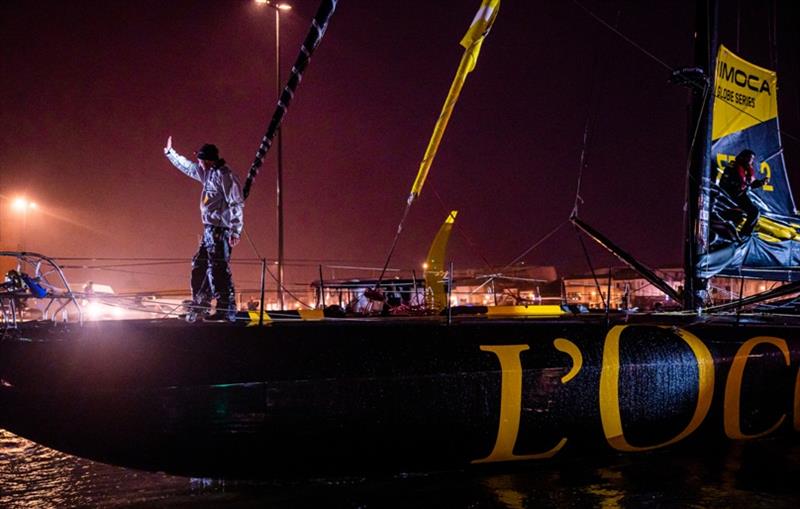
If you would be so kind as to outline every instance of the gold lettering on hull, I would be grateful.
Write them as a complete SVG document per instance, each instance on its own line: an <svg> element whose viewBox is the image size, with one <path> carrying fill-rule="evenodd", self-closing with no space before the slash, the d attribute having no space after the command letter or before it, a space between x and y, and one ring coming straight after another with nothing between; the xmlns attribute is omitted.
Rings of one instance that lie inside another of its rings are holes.
<svg viewBox="0 0 800 509"><path fill-rule="evenodd" d="M600 379L600 411L603 430L608 443L615 449L630 452L651 450L673 444L685 438L697 429L706 417L712 402L714 383L714 362L710 352L698 337L684 330L675 329L675 333L689 345L697 361L698 369L698 400L692 419L683 431L668 441L658 444L646 446L632 446L625 438L622 423L619 396L619 379L620 363L619 359L620 337L626 326L615 326L608 333L605 341Z"/></svg>
<svg viewBox="0 0 800 509"><path fill-rule="evenodd" d="M572 366L568 373L561 378L562 384L565 384L576 376L582 367L583 361L582 355L578 347L572 342L563 338L558 338L554 340L554 347L558 350L569 355L572 361Z"/></svg>
<svg viewBox="0 0 800 509"><path fill-rule="evenodd" d="M630 325L617 325L608 332L603 347L599 385L599 402L601 423L606 440L616 450L630 452L646 451L671 445L683 440L699 428L707 416L712 404L715 381L715 363L709 349L697 336L683 329L662 327L670 330L689 346L697 363L697 402L692 417L686 427L674 437L662 443L640 446L632 445L626 440L622 422L620 396L620 344L622 333ZM522 373L521 353L530 349L529 345L481 345L479 350L497 355L501 369L500 413L496 442L492 451L487 457L471 462L482 463L550 458L559 452L567 442L567 437L562 438L551 450L535 454L517 455L513 452L519 433L522 403ZM786 419L786 414L782 415L774 425L760 433L746 434L741 431L741 393L744 371L753 349L760 344L772 345L780 351L786 366L790 366L790 352L786 341L776 337L761 336L752 338L742 343L732 361L724 391L723 422L726 435L732 439L750 439L765 436L778 429ZM583 356L577 345L568 339L558 338L553 341L553 346L570 357L572 364L566 375L561 378L562 385L568 382L578 374L583 365ZM800 370L798 370L793 389L793 429L800 432Z"/></svg>
<svg viewBox="0 0 800 509"><path fill-rule="evenodd" d="M492 451L487 457L471 461L475 464L507 461L541 459L550 458L560 451L568 439L562 438L556 446L546 452L534 454L520 455L514 455L513 450L518 436L521 412L522 382L522 369L520 357L520 353L529 349L528 345L481 345L480 350L494 353L499 359L502 372L501 385L500 417L496 442Z"/></svg>
<svg viewBox="0 0 800 509"><path fill-rule="evenodd" d="M746 364L750 356L751 351L759 344L770 344L779 349L783 355L786 365L790 366L790 355L786 341L779 338L764 336L750 338L740 346L732 362L725 388L724 403L724 427L726 435L732 439L749 439L761 437L773 432L784 422L786 415L782 415L774 425L765 431L754 434L746 434L742 432L740 422L740 404L742 380ZM795 402L795 425L797 422L797 402Z"/></svg>

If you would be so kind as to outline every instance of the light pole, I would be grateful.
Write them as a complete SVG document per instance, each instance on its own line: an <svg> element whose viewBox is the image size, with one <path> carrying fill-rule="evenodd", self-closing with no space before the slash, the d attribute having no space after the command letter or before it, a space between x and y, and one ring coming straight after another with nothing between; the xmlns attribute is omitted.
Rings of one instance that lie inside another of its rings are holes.
<svg viewBox="0 0 800 509"><path fill-rule="evenodd" d="M280 309L284 308L283 288L284 270L284 226L282 182L283 167L282 162L282 129L279 128L277 132L277 160L276 183L277 229L278 230L277 253L278 260L277 273L277 296ZM275 24L276 70L275 74L276 78L276 88L278 101L280 98L281 92L280 53L280 12L289 10L293 7L287 4L269 0L256 0L257 4L266 5L274 9L275 15Z"/></svg>
<svg viewBox="0 0 800 509"><path fill-rule="evenodd" d="M19 248L20 252L25 250L25 244L27 229L27 223L28 211L35 210L39 207L35 202L30 201L23 197L17 197L12 203L12 209L16 212L22 215L22 230Z"/></svg>

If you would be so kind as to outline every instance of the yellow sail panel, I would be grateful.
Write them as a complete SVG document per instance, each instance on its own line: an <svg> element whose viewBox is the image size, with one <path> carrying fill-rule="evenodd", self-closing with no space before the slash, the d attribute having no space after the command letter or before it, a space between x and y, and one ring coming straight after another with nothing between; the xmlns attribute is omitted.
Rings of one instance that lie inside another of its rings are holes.
<svg viewBox="0 0 800 509"><path fill-rule="evenodd" d="M489 31L495 19L499 8L500 0L483 0L481 5L471 26L461 42L466 48L436 124L412 187L409 199L409 204L420 194L431 167L446 128L467 76L475 67L482 44L484 38Z"/></svg>
<svg viewBox="0 0 800 509"><path fill-rule="evenodd" d="M444 285L440 282L446 273L445 262L447 245L458 210L453 210L448 215L444 222L438 231L429 249L426 261L424 274L426 285L433 293L433 304L435 308L440 309L446 307L446 291Z"/></svg>
<svg viewBox="0 0 800 509"><path fill-rule="evenodd" d="M497 15L500 4L500 0L483 0L483 1L470 26L467 32L462 39L460 43L463 47L468 48L477 41L482 40L489 31Z"/></svg>
<svg viewBox="0 0 800 509"><path fill-rule="evenodd" d="M778 113L777 98L777 73L750 63L734 54L724 46L720 45L717 60L714 91L715 95L712 128L712 139L716 140L723 137L767 121L776 118Z"/></svg>

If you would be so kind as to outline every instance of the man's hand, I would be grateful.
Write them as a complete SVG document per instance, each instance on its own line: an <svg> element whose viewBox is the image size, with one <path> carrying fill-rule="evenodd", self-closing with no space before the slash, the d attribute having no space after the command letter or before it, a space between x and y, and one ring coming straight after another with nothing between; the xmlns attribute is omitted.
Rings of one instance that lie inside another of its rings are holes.
<svg viewBox="0 0 800 509"><path fill-rule="evenodd" d="M230 237L230 245L231 247L235 247L240 241L240 237L234 234L233 233Z"/></svg>
<svg viewBox="0 0 800 509"><path fill-rule="evenodd" d="M172 148L172 138L170 135L167 140L166 146L164 148L164 153L167 154Z"/></svg>

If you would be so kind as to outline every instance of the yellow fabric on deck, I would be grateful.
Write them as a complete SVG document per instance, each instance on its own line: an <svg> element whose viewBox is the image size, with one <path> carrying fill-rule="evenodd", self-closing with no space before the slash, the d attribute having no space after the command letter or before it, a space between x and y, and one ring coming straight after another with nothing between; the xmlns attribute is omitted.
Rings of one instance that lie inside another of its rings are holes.
<svg viewBox="0 0 800 509"><path fill-rule="evenodd" d="M757 230L759 233L763 233L780 240L788 240L797 238L798 233L795 229L788 225L783 224L762 216L759 219L757 225Z"/></svg>
<svg viewBox="0 0 800 509"><path fill-rule="evenodd" d="M324 319L324 314L322 309L302 309L298 311L302 320L320 320Z"/></svg>
<svg viewBox="0 0 800 509"><path fill-rule="evenodd" d="M492 306L488 307L487 316L556 316L566 314L559 305L536 305L526 306L518 305L516 306Z"/></svg>
<svg viewBox="0 0 800 509"><path fill-rule="evenodd" d="M259 321L259 311L248 311L248 314L250 321L247 326L258 325ZM264 311L263 318L263 323L267 323L271 321L271 317Z"/></svg>

